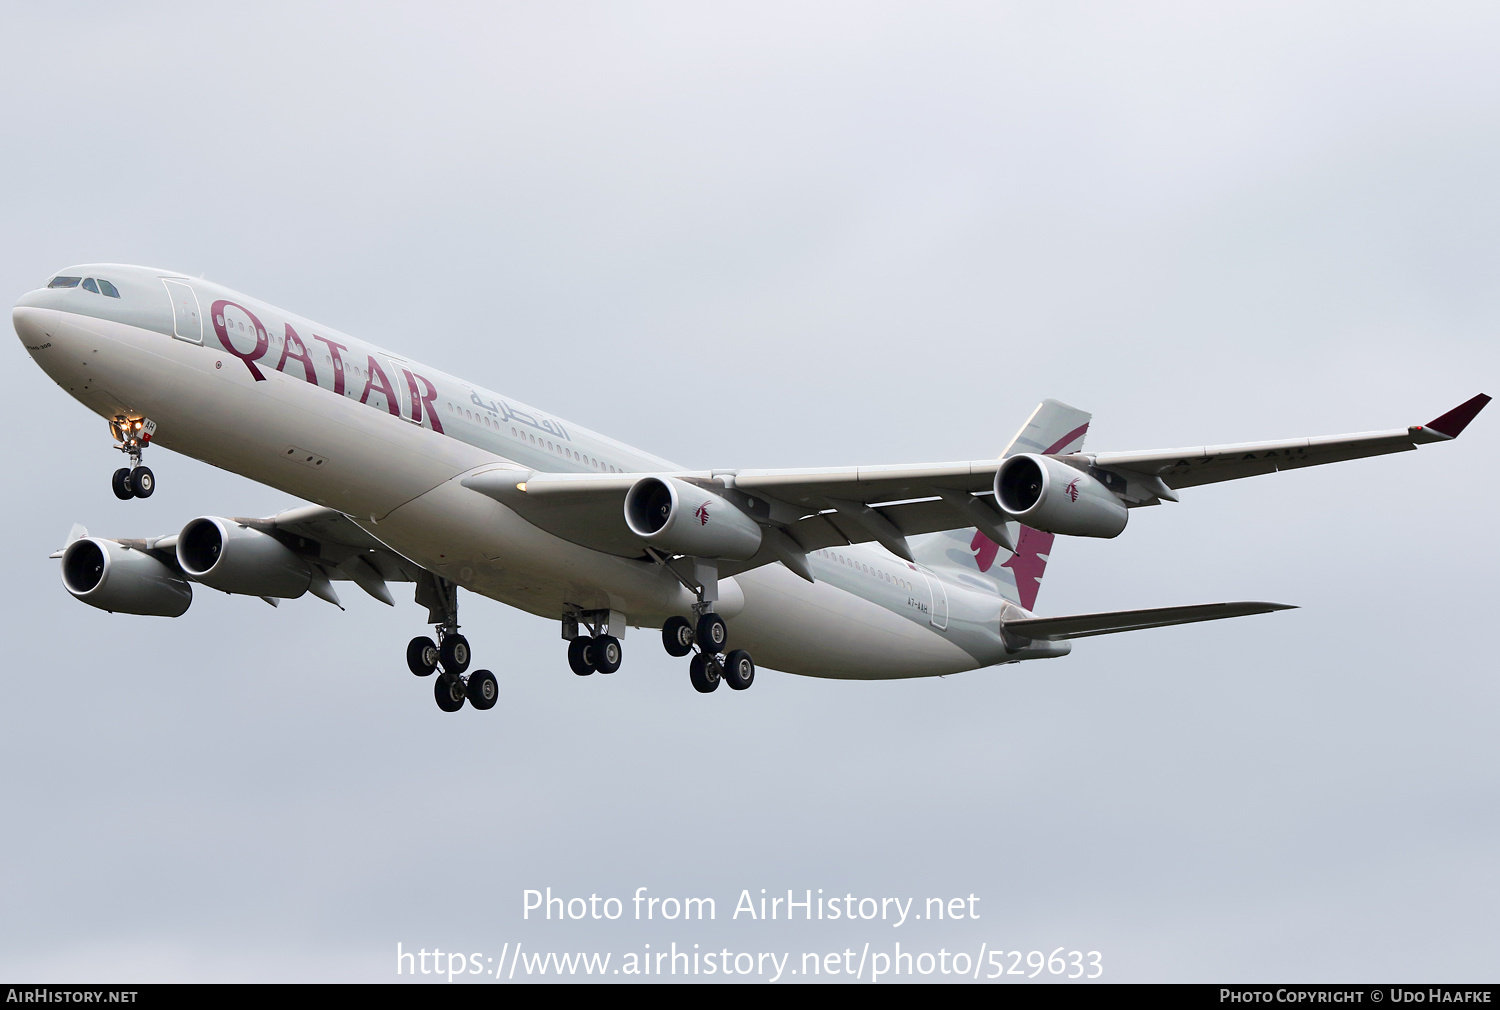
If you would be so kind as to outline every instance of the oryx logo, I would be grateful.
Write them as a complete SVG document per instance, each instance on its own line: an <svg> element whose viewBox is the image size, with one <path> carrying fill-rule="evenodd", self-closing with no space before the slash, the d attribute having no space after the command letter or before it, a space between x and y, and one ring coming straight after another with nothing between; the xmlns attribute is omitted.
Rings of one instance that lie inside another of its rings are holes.
<svg viewBox="0 0 1500 1010"><path fill-rule="evenodd" d="M1079 487L1078 489L1079 479L1075 478L1065 486L1064 492L1072 502L1076 502L1079 495Z"/></svg>
<svg viewBox="0 0 1500 1010"><path fill-rule="evenodd" d="M704 501L694 512L694 516L700 521L700 525L706 525L709 519L708 507L708 502Z"/></svg>

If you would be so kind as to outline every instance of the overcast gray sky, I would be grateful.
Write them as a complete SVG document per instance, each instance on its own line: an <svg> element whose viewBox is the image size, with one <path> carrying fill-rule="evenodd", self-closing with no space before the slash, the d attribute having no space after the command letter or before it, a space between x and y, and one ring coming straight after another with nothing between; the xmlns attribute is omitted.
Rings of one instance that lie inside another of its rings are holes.
<svg viewBox="0 0 1500 1010"><path fill-rule="evenodd" d="M992 456L1044 395L1094 411L1088 448L1122 450L1403 427L1496 387L1500 284L1500 12L1493 4L756 4L253 5L7 6L0 78L0 290L13 300L67 263L118 260L203 275L694 467L841 465ZM1188 491L1181 504L1140 511L1116 542L1059 541L1037 609L1046 614L1244 599L1299 603L1297 612L1081 641L1070 658L899 684L826 682L764 672L750 693L698 696L651 632L628 634L620 674L582 679L568 673L557 625L466 595L464 630L503 691L496 711L443 716L402 660L425 615L403 595L395 613L357 593L345 614L309 597L279 607L202 592L181 620L114 617L69 600L48 557L76 520L101 536L165 535L197 515L270 514L295 502L272 490L159 449L153 499L116 502L107 425L54 386L14 341L2 342L11 481L4 502L6 674L0 681L0 976L29 980L391 980L403 949L641 952L670 946L801 952L1098 949L1110 980L1493 981L1500 967L1497 688L1493 649L1497 425L1494 407L1455 445ZM906 899L978 895L978 921L752 923L728 917L744 888ZM714 923L522 921L522 891L550 886L560 895L715 897Z"/></svg>

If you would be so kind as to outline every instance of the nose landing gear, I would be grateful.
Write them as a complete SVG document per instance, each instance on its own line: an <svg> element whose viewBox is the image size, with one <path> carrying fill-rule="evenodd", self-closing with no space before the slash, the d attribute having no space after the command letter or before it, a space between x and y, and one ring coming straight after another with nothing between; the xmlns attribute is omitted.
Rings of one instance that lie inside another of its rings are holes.
<svg viewBox="0 0 1500 1010"><path fill-rule="evenodd" d="M121 500L150 497L154 490L154 475L150 469L142 465L142 454L154 435L156 423L148 418L130 418L120 415L110 421L111 434L120 443L114 447L128 455L131 466L117 470L113 475L111 483L114 494Z"/></svg>

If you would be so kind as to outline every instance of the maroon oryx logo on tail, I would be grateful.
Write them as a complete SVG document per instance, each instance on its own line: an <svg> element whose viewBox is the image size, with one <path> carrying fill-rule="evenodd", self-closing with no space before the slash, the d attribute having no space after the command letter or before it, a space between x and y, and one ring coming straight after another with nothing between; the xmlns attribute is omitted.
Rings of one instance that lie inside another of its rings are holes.
<svg viewBox="0 0 1500 1010"><path fill-rule="evenodd" d="M709 515L707 507L708 502L706 501L699 505L693 514L700 521L700 525L706 525L709 519Z"/></svg>

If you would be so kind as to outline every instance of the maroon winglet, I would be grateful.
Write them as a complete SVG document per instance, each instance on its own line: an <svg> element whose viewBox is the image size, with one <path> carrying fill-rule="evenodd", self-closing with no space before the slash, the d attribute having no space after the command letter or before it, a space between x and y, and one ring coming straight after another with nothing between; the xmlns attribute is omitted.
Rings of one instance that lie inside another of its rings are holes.
<svg viewBox="0 0 1500 1010"><path fill-rule="evenodd" d="M1480 394L1430 422L1425 426L1451 438L1456 438L1492 398L1488 395Z"/></svg>

